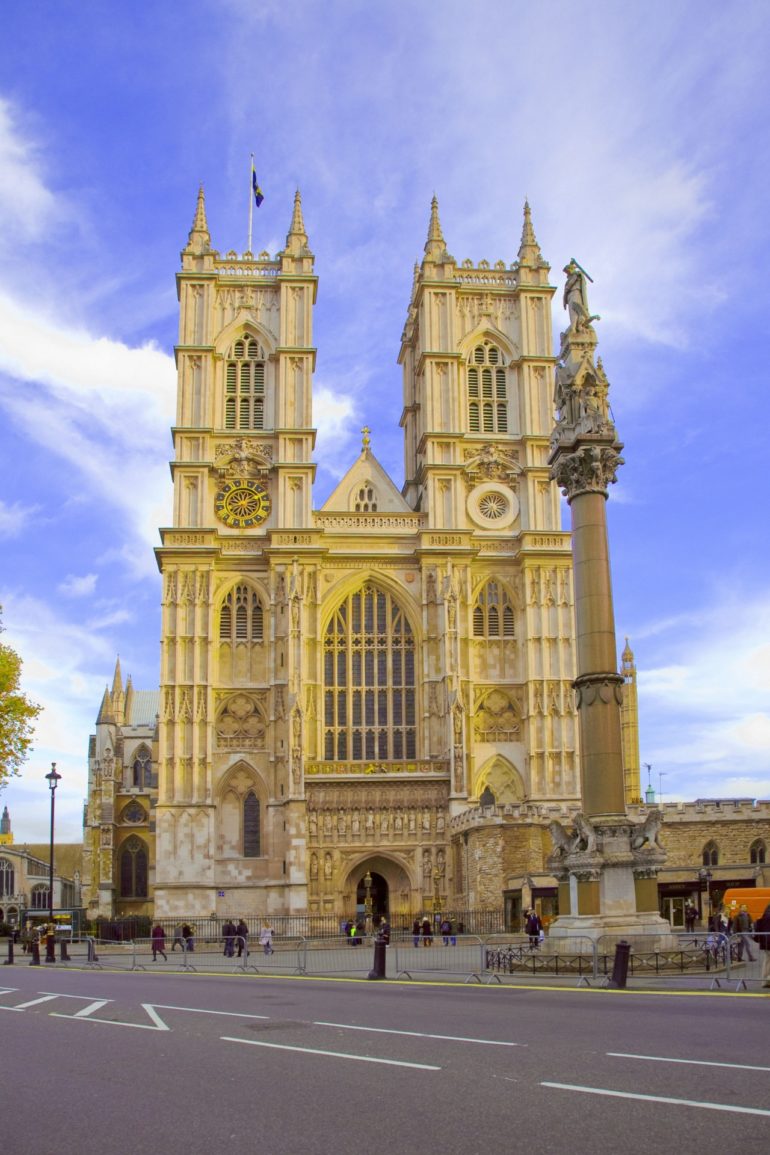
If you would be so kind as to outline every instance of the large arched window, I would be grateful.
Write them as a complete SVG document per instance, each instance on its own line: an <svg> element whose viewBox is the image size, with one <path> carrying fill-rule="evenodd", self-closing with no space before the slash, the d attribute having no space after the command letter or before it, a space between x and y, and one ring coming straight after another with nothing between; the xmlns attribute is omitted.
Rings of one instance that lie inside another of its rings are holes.
<svg viewBox="0 0 770 1155"><path fill-rule="evenodd" d="M412 630L401 607L391 595L368 583L349 596L335 611L324 635L324 751L326 760L397 761L416 758L415 646Z"/></svg>
<svg viewBox="0 0 770 1155"><path fill-rule="evenodd" d="M225 408L225 425L227 429L264 429L265 384L266 362L264 351L255 339L245 337L237 340L229 351L226 361Z"/></svg>
<svg viewBox="0 0 770 1155"><path fill-rule="evenodd" d="M15 874L13 865L11 861L5 858L0 858L0 897L9 897L15 894Z"/></svg>
<svg viewBox="0 0 770 1155"><path fill-rule="evenodd" d="M499 638L514 638L514 612L510 597L502 585L496 581L488 581L481 589L476 599L473 612L473 633L476 637Z"/></svg>
<svg viewBox="0 0 770 1155"><path fill-rule="evenodd" d="M45 910L49 909L49 886L40 884L33 887L31 893L31 908L35 910Z"/></svg>
<svg viewBox="0 0 770 1155"><path fill-rule="evenodd" d="M764 864L766 861L766 843L761 839L757 839L750 845L750 862L753 864Z"/></svg>
<svg viewBox="0 0 770 1155"><path fill-rule="evenodd" d="M254 792L250 790L245 799L243 805L243 857L260 857L261 851L260 802Z"/></svg>
<svg viewBox="0 0 770 1155"><path fill-rule="evenodd" d="M134 756L132 767L132 787L147 788L151 786L151 751L144 745L139 747Z"/></svg>
<svg viewBox="0 0 770 1155"><path fill-rule="evenodd" d="M702 860L703 866L714 866L718 865L719 859L719 850L716 842L712 840L705 845L702 852Z"/></svg>
<svg viewBox="0 0 770 1155"><path fill-rule="evenodd" d="M146 844L139 837L132 835L123 845L120 852L119 866L120 884L120 897L125 898L148 898L148 854Z"/></svg>
<svg viewBox="0 0 770 1155"><path fill-rule="evenodd" d="M505 362L501 350L489 341L475 347L471 355L467 370L468 422L470 432L503 433L508 431L507 408L507 388Z"/></svg>
<svg viewBox="0 0 770 1155"><path fill-rule="evenodd" d="M242 642L262 641L264 630L264 616L262 604L256 592L247 585L238 585L225 598L220 611L219 636L221 641Z"/></svg>

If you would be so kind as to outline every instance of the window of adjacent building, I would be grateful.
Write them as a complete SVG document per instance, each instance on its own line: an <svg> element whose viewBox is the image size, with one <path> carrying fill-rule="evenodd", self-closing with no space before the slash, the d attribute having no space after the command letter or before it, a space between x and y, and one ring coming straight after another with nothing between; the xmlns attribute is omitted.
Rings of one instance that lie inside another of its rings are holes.
<svg viewBox="0 0 770 1155"><path fill-rule="evenodd" d="M467 371L468 421L470 431L484 433L504 433L508 432L507 409L507 388L505 362L502 353L498 347L490 343L476 346L470 358Z"/></svg>
<svg viewBox="0 0 770 1155"><path fill-rule="evenodd" d="M140 788L150 787L151 783L151 754L149 750L146 746L142 746L137 751L134 757L132 768L132 786Z"/></svg>
<svg viewBox="0 0 770 1155"><path fill-rule="evenodd" d="M225 427L229 429L264 429L265 383L266 365L263 351L255 339L242 338L235 342L226 360L225 379Z"/></svg>
<svg viewBox="0 0 770 1155"><path fill-rule="evenodd" d="M239 585L226 596L220 611L219 634L220 640L238 642L263 641L264 616L262 604L256 592L246 585Z"/></svg>
<svg viewBox="0 0 770 1155"><path fill-rule="evenodd" d="M415 642L411 628L401 607L391 595L368 583L349 596L335 611L324 636L324 755L327 760L362 761L397 761L416 758Z"/></svg>
<svg viewBox="0 0 770 1155"><path fill-rule="evenodd" d="M46 910L50 908L49 903L49 886L37 885L32 888L30 897L31 901L31 908L35 910Z"/></svg>
<svg viewBox="0 0 770 1155"><path fill-rule="evenodd" d="M757 840L750 846L750 862L753 864L764 864L766 861L766 846L763 840Z"/></svg>
<svg viewBox="0 0 770 1155"><path fill-rule="evenodd" d="M8 859L0 858L0 897L9 897L13 895L15 891L15 874L13 865Z"/></svg>
<svg viewBox="0 0 770 1155"><path fill-rule="evenodd" d="M146 844L136 836L131 836L121 847L119 862L120 894L121 898L148 898L148 854Z"/></svg>
<svg viewBox="0 0 770 1155"><path fill-rule="evenodd" d="M243 804L243 857L259 857L261 852L260 807L260 802L252 790L247 795Z"/></svg>
<svg viewBox="0 0 770 1155"><path fill-rule="evenodd" d="M498 638L514 638L514 612L510 597L502 585L496 581L488 581L482 588L477 597L473 611L473 633L475 637Z"/></svg>
<svg viewBox="0 0 770 1155"><path fill-rule="evenodd" d="M718 865L719 857L719 851L716 842L710 841L704 846L702 854L702 862L704 866L714 866Z"/></svg>

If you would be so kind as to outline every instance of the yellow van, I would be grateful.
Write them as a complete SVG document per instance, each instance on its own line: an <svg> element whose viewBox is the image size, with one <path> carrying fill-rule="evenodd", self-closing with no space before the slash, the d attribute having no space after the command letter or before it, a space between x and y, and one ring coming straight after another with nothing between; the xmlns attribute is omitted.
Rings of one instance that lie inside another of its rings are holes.
<svg viewBox="0 0 770 1155"><path fill-rule="evenodd" d="M751 888L730 888L725 891L722 900L723 908L730 918L739 912L741 906L745 905L751 918L755 921L761 917L770 902L770 888L749 887Z"/></svg>

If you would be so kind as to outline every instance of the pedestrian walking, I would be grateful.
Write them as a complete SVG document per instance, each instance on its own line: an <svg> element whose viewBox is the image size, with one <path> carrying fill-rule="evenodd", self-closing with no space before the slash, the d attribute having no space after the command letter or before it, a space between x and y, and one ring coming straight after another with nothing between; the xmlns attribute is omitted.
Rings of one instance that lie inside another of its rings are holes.
<svg viewBox="0 0 770 1155"><path fill-rule="evenodd" d="M444 918L440 925L440 932L443 937L443 945L448 947L451 933L451 920Z"/></svg>
<svg viewBox="0 0 770 1155"><path fill-rule="evenodd" d="M539 948L540 939L540 935L542 928L542 923L534 908L531 908L527 915L525 923L525 931L529 937L529 950L533 951Z"/></svg>
<svg viewBox="0 0 770 1155"><path fill-rule="evenodd" d="M172 953L176 948L178 944L180 948L184 953L183 923L178 923L173 929Z"/></svg>
<svg viewBox="0 0 770 1155"><path fill-rule="evenodd" d="M193 952L195 943L194 937L194 933L191 927L187 922L182 925L182 932L183 948L190 952Z"/></svg>
<svg viewBox="0 0 770 1155"><path fill-rule="evenodd" d="M234 946L235 926L229 917L222 927L222 933L224 941L224 946L223 953L225 957L234 957Z"/></svg>
<svg viewBox="0 0 770 1155"><path fill-rule="evenodd" d="M762 967L762 981L763 987L770 988L770 903L765 909L760 919L756 920L754 928L754 938L763 954Z"/></svg>
<svg viewBox="0 0 770 1155"><path fill-rule="evenodd" d="M259 937L259 941L263 948L263 952L265 956L272 955L273 951L272 939L273 941L274 930L266 919L263 922Z"/></svg>
<svg viewBox="0 0 770 1155"><path fill-rule="evenodd" d="M739 962L743 960L744 949L748 957L749 961L755 961L750 948L751 938L751 932L753 929L753 924L746 905L744 904L740 908L733 921L733 933L737 938L737 957Z"/></svg>
<svg viewBox="0 0 770 1155"><path fill-rule="evenodd" d="M240 958L245 949L248 955L247 947L248 935L248 927L243 918L241 918L235 927L237 938L237 957Z"/></svg>
<svg viewBox="0 0 770 1155"><path fill-rule="evenodd" d="M413 941L414 947L419 947L420 942L421 926L419 918L415 918L412 929Z"/></svg>
<svg viewBox="0 0 770 1155"><path fill-rule="evenodd" d="M432 945L432 928L430 920L426 915L422 922L422 936L423 946L428 947Z"/></svg>
<svg viewBox="0 0 770 1155"><path fill-rule="evenodd" d="M153 928L151 934L151 940L153 961L157 961L157 954L161 954L165 962L167 959L167 955L165 951L165 933L162 925L156 924Z"/></svg>

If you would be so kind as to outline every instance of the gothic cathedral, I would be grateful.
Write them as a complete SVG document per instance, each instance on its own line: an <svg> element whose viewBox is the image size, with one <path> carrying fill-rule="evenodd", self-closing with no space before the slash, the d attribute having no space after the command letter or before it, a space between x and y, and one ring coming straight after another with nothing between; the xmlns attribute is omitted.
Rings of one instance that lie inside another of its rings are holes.
<svg viewBox="0 0 770 1155"><path fill-rule="evenodd" d="M546 822L579 809L580 758L572 684L575 674L572 556L547 462L553 419L553 349L549 276L526 205L517 261L458 265L447 250L434 198L422 262L416 267L401 343L405 480L400 491L376 459L366 428L360 455L320 509L313 509L313 312L318 279L297 193L285 248L274 257L212 249L202 189L178 276L180 307L173 519L156 553L163 583L160 693L123 688L120 669L105 696L91 745L83 878L91 914L152 910L160 918L239 914L351 915L361 908L363 877L370 874L380 914L502 906L504 894L548 892ZM634 669L629 649L622 655L628 701L624 726L627 801L640 795Z"/></svg>

